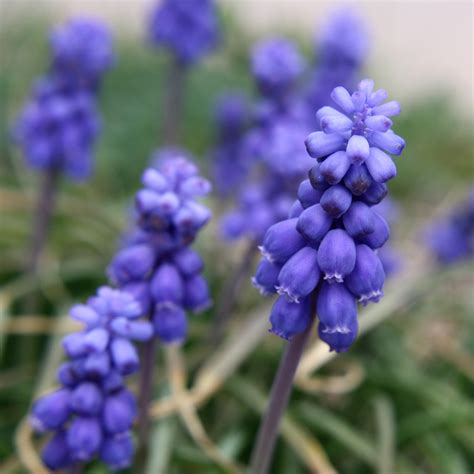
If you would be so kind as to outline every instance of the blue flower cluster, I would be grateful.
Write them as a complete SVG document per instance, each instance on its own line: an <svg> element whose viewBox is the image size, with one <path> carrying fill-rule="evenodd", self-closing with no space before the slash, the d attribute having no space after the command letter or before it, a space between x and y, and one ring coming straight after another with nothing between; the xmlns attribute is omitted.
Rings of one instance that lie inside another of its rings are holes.
<svg viewBox="0 0 474 474"><path fill-rule="evenodd" d="M135 205L135 219L136 227L126 239L125 245L117 254L108 268L108 274L113 283L123 290L133 294L140 303L142 312L149 315L154 327L154 334L166 343L182 341L186 337L187 329L186 311L201 312L210 305L209 293L207 283L202 274L203 262L199 255L189 247L202 227L209 221L211 214L208 208L196 201L197 197L205 196L210 190L210 183L198 175L198 168L179 153L178 149L163 150L161 155L165 157L155 162L155 167L148 168L142 176L143 188L136 194Z"/></svg>
<svg viewBox="0 0 474 474"><path fill-rule="evenodd" d="M215 121L217 132L216 147L211 151L213 178L213 182L216 183L216 191L223 196L228 196L236 191L244 181L250 171L251 161L249 155L246 151L243 140L249 119L249 107L245 99L242 95L235 93L226 93L218 98L215 113Z"/></svg>
<svg viewBox="0 0 474 474"><path fill-rule="evenodd" d="M103 286L85 305L76 305L70 310L71 317L84 324L84 330L66 336L63 341L63 347L69 359L61 365L58 371L58 380L61 387L37 400L32 408L31 423L34 429L39 432L49 431L53 434L41 453L46 466L53 470L64 469L78 462L88 462L97 456L113 470L127 467L131 462L133 455L133 445L130 431L136 412L134 395L124 386L124 378L137 370L139 365L138 355L131 340L146 341L153 335L151 323L139 319L142 314L141 307L130 294Z"/></svg>
<svg viewBox="0 0 474 474"><path fill-rule="evenodd" d="M326 20L315 42L318 60L308 89L307 98L311 110L317 110L329 101L331 91L337 86L342 86L351 91L356 85L359 74L369 50L369 42L367 30L362 18L352 9L344 7L333 11ZM314 117L310 118L314 121Z"/></svg>
<svg viewBox="0 0 474 474"><path fill-rule="evenodd" d="M32 90L31 96L14 126L14 138L22 150L28 165L35 170L54 170L66 173L73 180L83 180L90 175L93 167L92 163L93 147L99 131L99 118L95 103L95 95L103 73L114 62L110 36L104 25L94 20L78 19L69 22L53 31L51 37L51 47L52 65L48 74L37 81Z"/></svg>
<svg viewBox="0 0 474 474"><path fill-rule="evenodd" d="M298 192L298 200L293 206L289 218L270 227L266 233L261 248L263 257L252 283L264 294L279 292L280 296L273 307L270 319L273 333L287 339L304 330L311 320L310 301L312 295L317 294L316 310L319 320L319 336L335 351L346 351L354 341L358 332L357 301L366 304L383 296L384 270L376 252L389 238L388 222L373 209L387 194L386 182L396 175L396 168L389 154L400 155L405 145L403 139L390 130L392 123L389 117L400 113L400 105L394 101L383 103L387 97L385 89L374 90L373 80L363 80L352 95L343 87L336 87L331 95L338 108L325 106L316 113L322 130L310 134L306 141L308 153L319 162L309 171L309 178L301 183Z"/></svg>
<svg viewBox="0 0 474 474"><path fill-rule="evenodd" d="M438 220L429 227L426 232L426 241L429 249L436 258L440 264L446 265L455 263L470 258L474 255L474 186L470 191L468 197L451 211L450 214Z"/></svg>
<svg viewBox="0 0 474 474"><path fill-rule="evenodd" d="M163 0L152 14L149 29L149 38L153 45L167 48L180 63L184 65L193 64L218 45L219 38L219 29L218 18L215 4L213 0Z"/></svg>
<svg viewBox="0 0 474 474"><path fill-rule="evenodd" d="M287 40L275 38L258 43L253 50L251 60L254 77L262 97L254 108L252 126L242 139L242 154L237 158L249 168L250 183L240 189L236 208L225 215L221 222L221 229L224 237L230 239L246 236L260 242L268 226L287 216L293 200L293 195L301 178L311 166L311 161L307 155L304 145L304 139L310 131L307 125L307 113L304 103L295 96L295 88L304 68L304 60L294 45Z"/></svg>
<svg viewBox="0 0 474 474"><path fill-rule="evenodd" d="M100 128L100 121L95 105L94 97L87 91L80 88L73 88L65 87L54 78L46 77L37 82L33 90L32 97L23 110L18 120L14 131L15 139L20 146L25 157L27 164L33 169L42 171L54 169L61 170L73 180L82 180L90 176L93 166L93 146Z"/></svg>
<svg viewBox="0 0 474 474"><path fill-rule="evenodd" d="M115 59L112 47L112 37L107 27L101 22L87 18L76 18L54 29L51 34L50 41L52 53L52 70L55 75L70 84L94 90L98 85L104 72L112 66Z"/></svg>

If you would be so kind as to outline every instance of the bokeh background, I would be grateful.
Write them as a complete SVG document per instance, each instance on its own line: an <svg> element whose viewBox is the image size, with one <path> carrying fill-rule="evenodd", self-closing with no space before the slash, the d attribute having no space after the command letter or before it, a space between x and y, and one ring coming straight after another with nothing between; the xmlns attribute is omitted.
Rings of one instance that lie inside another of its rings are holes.
<svg viewBox="0 0 474 474"><path fill-rule="evenodd" d="M153 149L160 145L160 116L166 58L144 44L144 24L152 1L1 1L0 6L0 454L0 472L25 472L15 442L15 429L27 411L34 394L52 384L56 360L61 357L57 334L65 330L58 325L72 303L83 300L105 281L104 270L116 250L132 196ZM288 411L297 433L311 437L313 453L323 452L339 472L470 473L474 467L474 404L472 400L474 376L474 272L471 261L444 267L435 264L425 250L423 228L464 197L474 179L473 96L473 6L471 2L359 2L353 4L367 21L372 43L366 71L403 105L403 114L396 120L395 131L408 142L404 155L397 161L398 176L389 187L399 206L399 220L393 225L393 243L401 257L401 269L388 284L385 299L376 307L383 321L368 329L349 353L321 364L314 387L297 387ZM82 186L63 182L49 244L42 261L40 279L32 279L21 272L37 181L10 140L11 125L28 94L33 79L47 69L49 29L53 24L78 14L95 15L109 24L114 34L118 64L106 75L99 103L104 125L97 149L95 176ZM244 90L250 97L255 93L248 67L248 52L255 39L279 33L296 41L310 61L314 60L313 38L334 2L288 1L226 1L219 2L223 29L223 43L219 50L191 72L185 98L183 144L197 156L204 171L210 168L208 154L215 138L211 111L218 93L230 89ZM228 457L246 463L258 421L284 343L265 333L257 347L251 347L234 372L227 368L222 386L198 412L209 436ZM152 472L181 473L225 472L190 435L175 415L160 419L155 426L157 445ZM211 225L197 243L206 258L207 271L215 296L242 254L242 245L219 242L215 225ZM191 380L211 355L206 340L214 317L212 310L192 322L191 338L184 348ZM280 440L273 473L296 473L312 471L294 432ZM268 308L247 282L227 334L237 340L249 316L261 316ZM33 291L42 298L41 314L22 315L20 300ZM158 394L167 393L166 372L162 368ZM220 212L218 200L211 197L210 205ZM103 468L93 465L89 472L103 472ZM38 318L20 321L26 315Z"/></svg>

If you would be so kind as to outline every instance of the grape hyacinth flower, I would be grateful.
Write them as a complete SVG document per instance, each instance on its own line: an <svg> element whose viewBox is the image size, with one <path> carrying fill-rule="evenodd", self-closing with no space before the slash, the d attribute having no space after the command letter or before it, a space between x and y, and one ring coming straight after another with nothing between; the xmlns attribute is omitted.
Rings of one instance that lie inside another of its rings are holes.
<svg viewBox="0 0 474 474"><path fill-rule="evenodd" d="M126 239L126 244L117 254L109 266L108 274L112 282L125 291L130 291L141 304L144 314L150 314L155 330L155 335L164 343L180 342L185 339L187 328L186 311L201 312L209 306L210 301L207 283L202 275L203 263L199 255L189 247L195 239L198 233L211 217L210 210L195 199L204 196L210 191L210 183L198 175L198 168L173 148L162 153L166 158L146 170L142 177L143 188L137 193L135 198L136 228Z"/></svg>
<svg viewBox="0 0 474 474"><path fill-rule="evenodd" d="M217 46L219 39L219 29L218 18L215 4L213 0L163 0L152 14L149 26L149 38L154 45L168 49L178 61L184 65L191 65Z"/></svg>
<svg viewBox="0 0 474 474"><path fill-rule="evenodd" d="M103 73L113 65L115 59L112 47L112 37L107 27L100 21L88 18L75 18L55 28L52 32L50 38L50 43L52 54L52 73L63 81L72 85L96 90L100 82Z"/></svg>
<svg viewBox="0 0 474 474"><path fill-rule="evenodd" d="M387 193L386 181L394 177L397 172L392 159L386 152L396 155L402 154L404 141L390 130L392 123L388 117L400 113L400 105L394 101L383 103L388 95L383 89L374 91L374 82L366 78L352 95L344 87L336 87L331 95L338 108L325 106L316 113L322 129L307 136L306 145L310 156L317 159L317 164L309 171L309 179L302 182L289 218L271 226L266 233L261 246L263 257L253 281L263 294L279 293L270 314L271 332L290 341L281 362L272 387L269 405L261 425L251 459L251 472L267 472L276 440L278 422L290 396L292 382L302 353L310 332L314 314L319 320L318 331L320 339L328 345L331 351L346 352L356 339L358 328L357 303L377 302L382 296L385 276L383 266L376 253L389 238L389 228L383 217L373 210L373 206L383 200Z"/></svg>
<svg viewBox="0 0 474 474"><path fill-rule="evenodd" d="M430 226L426 231L425 240L430 251L437 260L439 264L444 265L453 264L463 260L471 258L474 254L474 187L472 187L467 198L462 202L456 205L447 216L439 219Z"/></svg>
<svg viewBox="0 0 474 474"><path fill-rule="evenodd" d="M267 264L255 278L255 285L264 289L266 293L277 293L289 303L276 303L271 314L272 332L289 340L308 326L300 321L310 321L306 314L290 321L283 316L288 304L302 304L308 308L308 301L317 289L316 313L319 319L319 336L336 352L346 351L355 340L358 326L356 301L366 304L372 301L377 302L383 294L384 270L377 253L390 236L387 221L372 208L387 195L386 182L396 175L395 163L388 154L401 155L405 142L391 130L392 122L389 117L400 113L400 106L396 101L384 102L388 94L382 89L374 91L374 81L364 79L352 95L343 87L336 87L331 95L338 108L325 106L317 112L321 130L310 134L305 143L310 156L317 159L317 164L311 169L308 180L302 182L298 192L299 204L295 204L291 218L271 226L263 240L261 248L265 260L281 268L277 278L274 269Z"/></svg>
<svg viewBox="0 0 474 474"><path fill-rule="evenodd" d="M70 313L72 318L84 324L83 330L66 336L63 340L63 347L69 359L60 366L57 375L60 388L38 399L32 407L30 421L36 432L52 432L51 436L42 453L42 461L51 470L65 469L77 463L88 462L98 457L113 470L122 469L130 465L133 455L133 445L130 431L136 412L136 404L134 396L125 386L124 378L137 371L139 364L138 354L131 340L145 341L152 337L153 329L150 323L139 319L143 313L140 304L128 293L103 286L85 305L81 304L72 307Z"/></svg>
<svg viewBox="0 0 474 474"><path fill-rule="evenodd" d="M346 6L332 11L323 24L320 32L315 41L318 61L313 74L307 94L307 98L312 110L316 110L329 102L331 91L337 86L343 86L351 92L357 83L358 76L367 56L369 48L369 40L366 25L356 11ZM312 127L315 119L311 117Z"/></svg>
<svg viewBox="0 0 474 474"><path fill-rule="evenodd" d="M93 166L92 158L93 154L93 147L100 128L100 122L94 98L87 90L66 87L58 81L50 77L44 77L35 84L30 101L25 106L16 124L14 132L15 138L22 150L28 165L34 170L63 172L73 180L84 180L90 176Z"/></svg>

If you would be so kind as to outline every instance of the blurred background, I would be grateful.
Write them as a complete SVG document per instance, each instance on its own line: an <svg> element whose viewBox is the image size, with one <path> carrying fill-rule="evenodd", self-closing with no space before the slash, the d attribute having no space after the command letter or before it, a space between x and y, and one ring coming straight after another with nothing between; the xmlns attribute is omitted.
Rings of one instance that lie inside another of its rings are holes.
<svg viewBox="0 0 474 474"><path fill-rule="evenodd" d="M474 179L473 92L473 2L388 1L384 2L350 2L366 21L372 43L363 73L388 90L390 98L401 101L403 113L394 120L396 133L405 138L408 147L397 161L398 175L389 188L398 208L396 221L392 222L392 244L399 257L400 270L387 281L386 297L367 312L368 321L363 334L350 352L329 360L321 351L315 356L313 380L301 376L289 408L289 421L278 447L273 473L313 473L323 458L341 473L468 473L474 470L474 269L468 257L446 266L437 262L426 246L425 229L451 212L452 207L464 200ZM61 357L58 337L69 329L64 320L69 306L90 296L105 280L105 268L111 260L127 222L127 210L152 151L160 145L161 107L164 93L166 56L147 46L145 39L146 18L154 3L147 1L27 1L1 0L0 9L0 472L26 472L18 447L26 442L14 433L35 395L53 384L56 364ZM38 278L32 278L21 271L30 230L38 177L25 166L23 158L11 139L11 128L29 93L32 82L48 68L48 32L53 25L78 14L99 17L112 28L117 63L104 79L99 100L103 126L96 150L94 178L81 185L63 181L56 214ZM256 95L248 63L249 50L254 42L269 35L282 35L295 41L310 63L315 61L314 39L335 2L222 0L218 3L222 25L222 45L190 73L185 93L182 144L196 156L205 175L210 171L209 152L215 144L213 109L217 95L227 90L239 90L251 97ZM245 464L284 343L266 332L266 325L259 325L260 339L243 343L255 329L248 321L265 319L269 308L246 279L237 307L219 354L239 353L237 364L223 362L221 386L208 397L198 412L209 436L227 457ZM153 430L157 447L150 472L177 473L228 472L210 457L203 440L192 437L175 414L159 416ZM223 207L219 199L213 195L208 202L217 216L196 243L206 260L206 273L217 299L224 280L242 256L244 242L228 244L219 240L216 220ZM215 369L216 363L206 342L213 320L213 309L191 323L191 336L185 347L191 386L205 366ZM23 314L21 299L33 292L41 302L39 314ZM160 367L158 394L167 394L166 370ZM105 472L99 463L86 472Z"/></svg>

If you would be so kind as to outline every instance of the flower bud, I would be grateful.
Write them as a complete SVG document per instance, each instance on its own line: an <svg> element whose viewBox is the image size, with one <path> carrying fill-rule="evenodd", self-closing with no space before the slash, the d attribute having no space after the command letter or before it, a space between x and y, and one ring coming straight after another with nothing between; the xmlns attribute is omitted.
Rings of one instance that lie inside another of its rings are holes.
<svg viewBox="0 0 474 474"><path fill-rule="evenodd" d="M320 241L328 231L332 224L332 218L323 209L319 203L304 210L298 219L297 224L297 230L305 237L309 240L316 243Z"/></svg>
<svg viewBox="0 0 474 474"><path fill-rule="evenodd" d="M312 158L322 158L327 156L339 150L343 146L344 142L344 136L337 134L327 134L318 131L310 134L307 138L305 142L306 147L309 154Z"/></svg>
<svg viewBox="0 0 474 474"><path fill-rule="evenodd" d="M208 285L206 280L201 274L196 274L187 279L184 284L184 304L185 308L196 313L199 313L206 310L212 305L212 301L210 298Z"/></svg>
<svg viewBox="0 0 474 474"><path fill-rule="evenodd" d="M101 391L95 383L89 382L83 382L75 388L72 392L70 400L70 407L76 414L80 414L90 416L98 414L102 407L103 399Z"/></svg>
<svg viewBox="0 0 474 474"><path fill-rule="evenodd" d="M364 163L360 165L351 165L349 169L344 178L344 182L347 187L353 194L357 196L363 194L369 187L372 182L372 180Z"/></svg>
<svg viewBox="0 0 474 474"><path fill-rule="evenodd" d="M80 461L88 461L92 459L100 447L102 440L102 430L98 419L94 417L86 417L78 416L72 420L72 421L67 432L67 443L73 458L74 459Z"/></svg>
<svg viewBox="0 0 474 474"><path fill-rule="evenodd" d="M310 309L308 299L304 299L299 303L290 302L286 297L280 296L275 302L272 308L270 316L270 322L272 326L270 332L284 339L291 340L293 336L304 331L307 327L311 320Z"/></svg>
<svg viewBox="0 0 474 474"><path fill-rule="evenodd" d="M135 415L135 407L129 403L128 396L125 396L126 390L122 390L106 397L102 414L102 424L106 432L111 435L124 432L131 428Z"/></svg>
<svg viewBox="0 0 474 474"><path fill-rule="evenodd" d="M55 430L65 423L69 416L70 412L70 403L71 391L65 388L57 390L42 397L35 402L32 409L32 414L30 420L31 424L36 431Z"/></svg>
<svg viewBox="0 0 474 474"><path fill-rule="evenodd" d="M320 202L321 206L330 216L334 218L338 218L342 216L349 208L351 204L352 200L352 195L348 189L342 185L336 185L330 187L325 191L321 197Z"/></svg>
<svg viewBox="0 0 474 474"><path fill-rule="evenodd" d="M187 318L182 308L172 303L162 303L157 305L153 317L153 322L156 334L164 343L180 342L186 337L187 329Z"/></svg>
<svg viewBox="0 0 474 474"><path fill-rule="evenodd" d="M330 185L334 185L340 182L344 177L348 171L351 165L351 161L348 155L345 151L339 151L329 156L321 163L320 168L320 172L323 177Z"/></svg>
<svg viewBox="0 0 474 474"><path fill-rule="evenodd" d="M360 241L373 249L376 249L382 247L388 239L390 234L390 230L388 225L385 219L377 213L373 211L374 219L374 231L368 234L361 237Z"/></svg>
<svg viewBox="0 0 474 474"><path fill-rule="evenodd" d="M308 179L301 182L300 186L299 186L297 195L300 202L303 208L307 208L315 204L319 203L322 193L322 191L314 189L309 179Z"/></svg>
<svg viewBox="0 0 474 474"><path fill-rule="evenodd" d="M349 235L355 238L358 238L371 233L375 228L375 213L365 204L359 201L354 201L347 212L342 217L344 226Z"/></svg>
<svg viewBox="0 0 474 474"><path fill-rule="evenodd" d="M156 302L163 302L168 301L179 304L183 301L183 281L176 267L172 264L166 262L161 264L155 272L150 284L150 291Z"/></svg>
<svg viewBox="0 0 474 474"><path fill-rule="evenodd" d="M359 165L365 162L369 156L370 148L366 138L360 135L354 135L349 138L346 150L347 155L351 161L352 165Z"/></svg>
<svg viewBox="0 0 474 474"><path fill-rule="evenodd" d="M133 458L133 444L131 435L129 433L125 433L118 437L107 437L105 438L100 450L100 458L111 470L115 471L124 469L130 466Z"/></svg>
<svg viewBox="0 0 474 474"><path fill-rule="evenodd" d="M139 366L139 360L137 352L134 346L127 338L117 337L112 340L110 347L112 361L119 372L123 375L128 375L136 371Z"/></svg>
<svg viewBox="0 0 474 474"><path fill-rule="evenodd" d="M173 262L176 266L181 274L185 277L189 277L196 274L201 272L203 268L204 264L202 259L198 253L189 248L184 248L173 254Z"/></svg>
<svg viewBox="0 0 474 474"><path fill-rule="evenodd" d="M276 287L278 284L278 276L282 267L272 262L265 258L262 258L257 268L256 273L254 277L252 277L252 285L260 291L261 295L266 296L276 293Z"/></svg>
<svg viewBox="0 0 474 474"><path fill-rule="evenodd" d="M300 218L288 219L277 223L271 226L267 231L264 237L263 242L261 247L259 247L264 257L273 262L284 262L305 245L305 240L296 228ZM307 211L305 210L302 215Z"/></svg>
<svg viewBox="0 0 474 474"><path fill-rule="evenodd" d="M317 259L320 270L324 273L324 279L330 282L340 282L344 281L345 276L349 274L354 268L356 257L356 248L353 240L343 229L335 229L328 232L319 246Z"/></svg>
<svg viewBox="0 0 474 474"><path fill-rule="evenodd" d="M320 278L320 273L317 261L317 251L310 247L304 247L292 256L282 267L278 277L279 286L277 286L277 290L280 295L285 295L291 301L298 303L300 299L309 295L316 287Z"/></svg>
<svg viewBox="0 0 474 474"><path fill-rule="evenodd" d="M366 161L366 165L368 170L374 181L378 183L384 183L389 180L395 177L397 173L397 171L392 159L385 153L379 149L375 147L371 147L369 156Z"/></svg>
<svg viewBox="0 0 474 474"><path fill-rule="evenodd" d="M58 430L45 446L42 451L41 456L42 461L47 467L49 469L54 471L67 468L72 464L72 461L66 439L66 432L63 430Z"/></svg>

